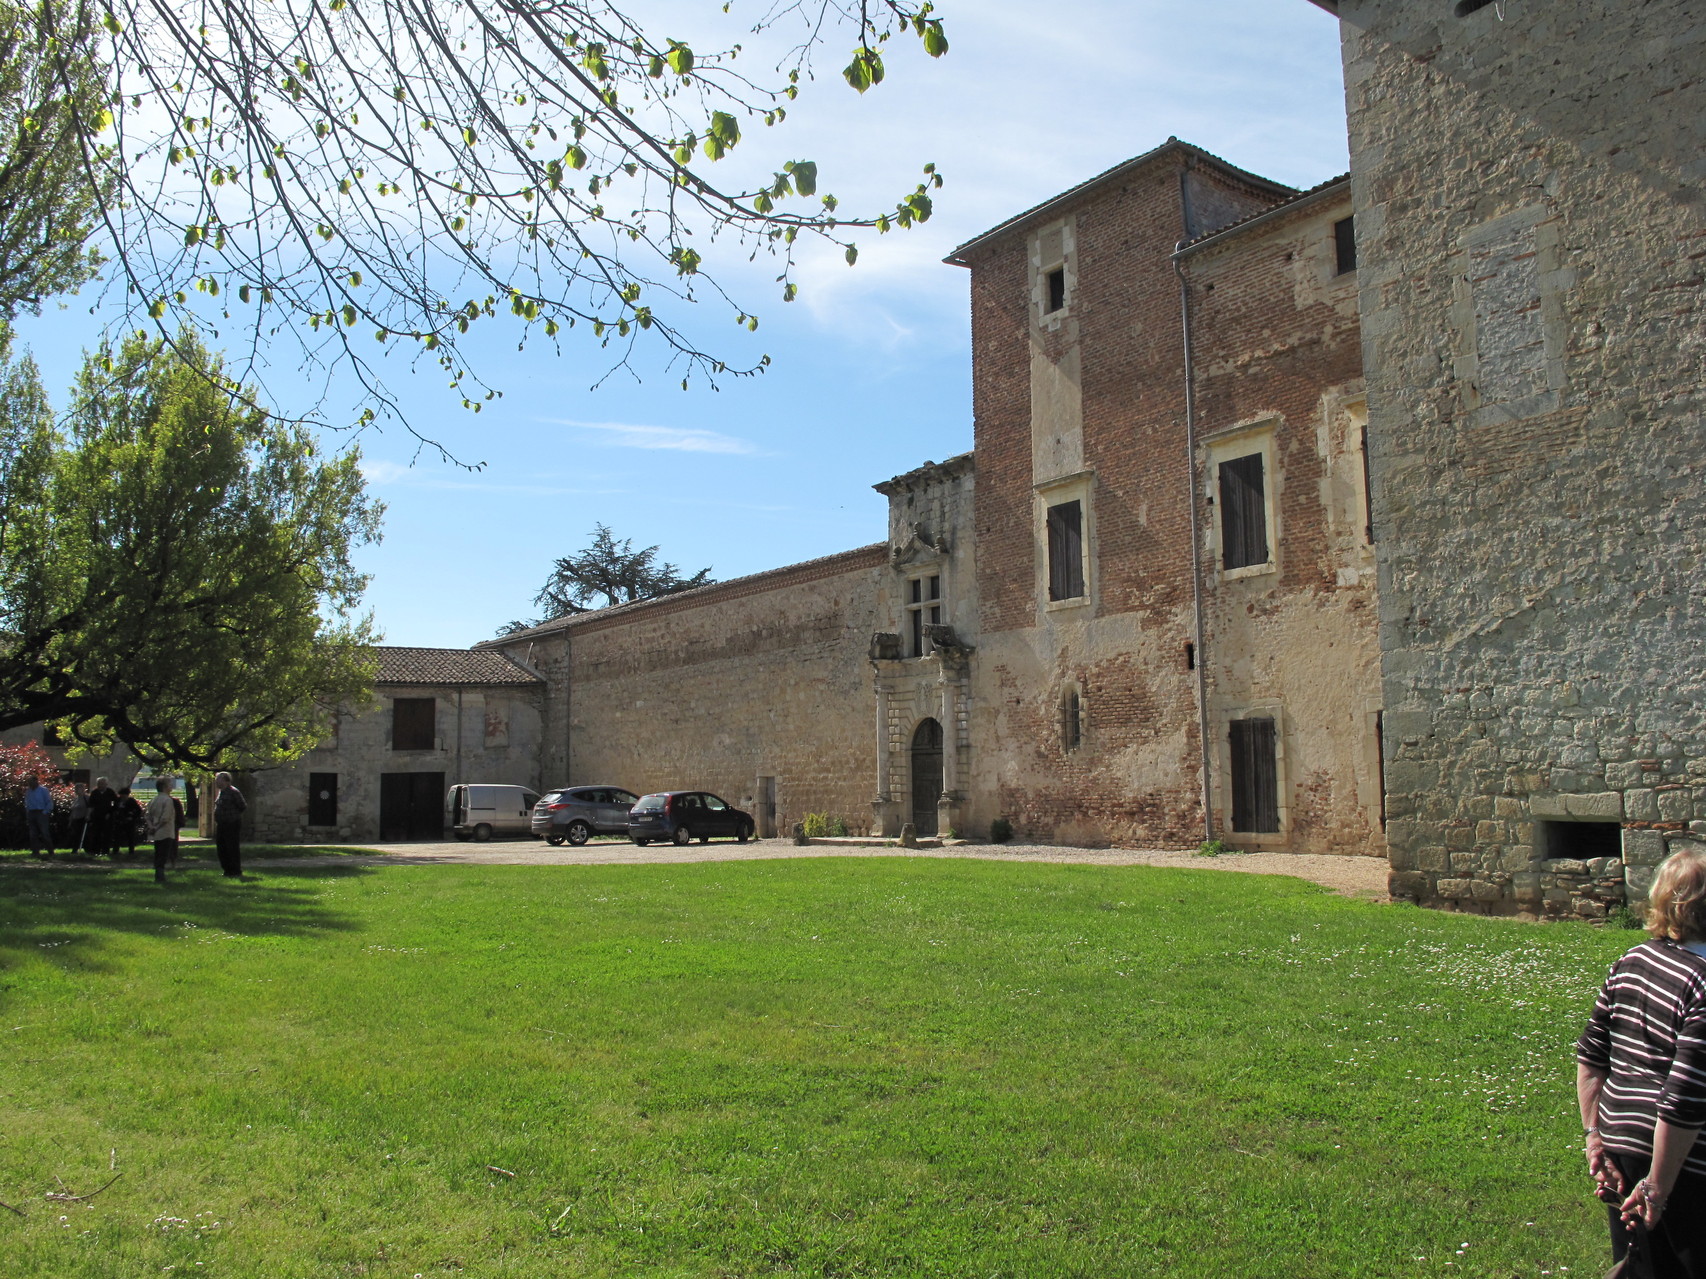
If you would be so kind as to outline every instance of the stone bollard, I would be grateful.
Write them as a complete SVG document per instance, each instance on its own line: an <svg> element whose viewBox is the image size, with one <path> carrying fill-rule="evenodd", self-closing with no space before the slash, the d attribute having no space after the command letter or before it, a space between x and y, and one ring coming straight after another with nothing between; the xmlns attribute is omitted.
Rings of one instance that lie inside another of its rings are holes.
<svg viewBox="0 0 1706 1279"><path fill-rule="evenodd" d="M804 846L809 844L809 840L805 834L803 821L792 825L792 843L798 846Z"/></svg>
<svg viewBox="0 0 1706 1279"><path fill-rule="evenodd" d="M913 823L908 822L902 826L899 838L899 846L907 848L917 848L916 829Z"/></svg>

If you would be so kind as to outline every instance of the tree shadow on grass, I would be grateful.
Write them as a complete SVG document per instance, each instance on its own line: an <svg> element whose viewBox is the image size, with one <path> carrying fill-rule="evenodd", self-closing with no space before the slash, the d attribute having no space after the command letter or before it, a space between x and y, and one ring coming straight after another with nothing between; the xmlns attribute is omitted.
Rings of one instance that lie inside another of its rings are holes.
<svg viewBox="0 0 1706 1279"><path fill-rule="evenodd" d="M158 937L168 930L199 928L240 936L301 937L359 929L358 918L325 902L317 884L371 875L371 867L332 864L269 868L242 881L227 881L215 871L173 870L164 886L153 882L152 869L72 867L0 870L0 974L30 959L45 960L69 972L100 973L115 967L103 954L116 934Z"/></svg>

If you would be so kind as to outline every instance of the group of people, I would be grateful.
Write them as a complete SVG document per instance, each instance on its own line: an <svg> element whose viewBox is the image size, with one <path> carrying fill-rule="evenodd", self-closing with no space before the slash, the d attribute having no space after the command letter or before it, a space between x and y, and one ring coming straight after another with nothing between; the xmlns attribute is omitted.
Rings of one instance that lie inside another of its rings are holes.
<svg viewBox="0 0 1706 1279"><path fill-rule="evenodd" d="M71 814L71 851L117 856L119 848L126 845L133 856L140 836L153 845L155 881L164 883L166 866L177 863L180 833L187 821L184 805L173 793L174 780L166 776L154 779L155 795L144 809L127 787L114 791L104 777L95 779L94 789L85 793L82 782L75 786ZM216 851L223 875L229 878L241 878L240 822L247 803L227 771L215 775L214 830ZM36 774L25 777L24 811L31 854L53 857L53 795Z"/></svg>

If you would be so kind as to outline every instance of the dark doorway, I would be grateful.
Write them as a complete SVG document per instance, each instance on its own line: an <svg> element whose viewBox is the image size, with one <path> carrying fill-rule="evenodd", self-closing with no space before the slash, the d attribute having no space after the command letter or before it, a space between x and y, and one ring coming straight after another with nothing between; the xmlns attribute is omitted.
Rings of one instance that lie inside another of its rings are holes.
<svg viewBox="0 0 1706 1279"><path fill-rule="evenodd" d="M1269 718L1251 718L1230 722L1232 812L1231 823L1234 832L1277 833L1279 829L1275 720Z"/></svg>
<svg viewBox="0 0 1706 1279"><path fill-rule="evenodd" d="M439 840L444 836L443 798L445 791L444 773L385 773L381 777L380 816L380 838L385 841L406 840Z"/></svg>
<svg viewBox="0 0 1706 1279"><path fill-rule="evenodd" d="M911 774L912 820L917 836L938 834L937 804L943 792L943 730L939 722L928 717L917 726L911 744Z"/></svg>
<svg viewBox="0 0 1706 1279"><path fill-rule="evenodd" d="M308 822L309 826L336 827L338 802L337 789L338 775L334 773L309 773Z"/></svg>

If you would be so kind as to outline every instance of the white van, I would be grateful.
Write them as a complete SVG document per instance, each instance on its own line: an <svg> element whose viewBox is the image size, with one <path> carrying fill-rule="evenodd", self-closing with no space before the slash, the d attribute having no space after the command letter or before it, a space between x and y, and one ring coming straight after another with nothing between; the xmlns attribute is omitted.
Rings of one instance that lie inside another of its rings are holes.
<svg viewBox="0 0 1706 1279"><path fill-rule="evenodd" d="M496 784L460 784L451 787L446 796L446 822L458 840L474 839L483 842L497 835L531 835L531 812L540 797L523 786Z"/></svg>

